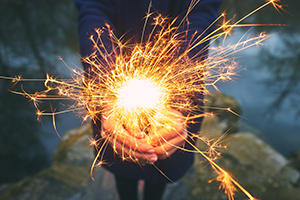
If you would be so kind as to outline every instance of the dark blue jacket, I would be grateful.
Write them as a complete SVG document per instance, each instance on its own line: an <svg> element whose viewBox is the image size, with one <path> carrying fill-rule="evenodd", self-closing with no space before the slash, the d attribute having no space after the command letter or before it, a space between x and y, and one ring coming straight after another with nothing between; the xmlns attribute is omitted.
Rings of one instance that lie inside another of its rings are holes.
<svg viewBox="0 0 300 200"><path fill-rule="evenodd" d="M85 57L89 55L93 52L93 45L89 38L90 34L95 34L94 28L105 27L105 23L109 24L115 35L119 38L125 34L125 41L129 39L139 42L141 37L141 33L143 29L144 19L149 6L150 0L75 0L79 13L78 30L79 34L81 55ZM105 151L104 160L112 165L103 166L113 173L123 176L139 179L151 180L153 182L169 182L153 165L141 166L132 162L123 161L115 154L109 145ZM218 15L218 9L223 0L201 0L188 16L190 33L196 32L201 33L215 20ZM173 155L166 159L157 161L155 164L163 173L173 181L179 180L192 165L194 161L194 154L178 150ZM153 7L151 11L156 11L164 16L171 18L179 17L179 21L185 15L190 4L190 0L152 0ZM202 117L194 120L199 123L188 124L188 131L195 134L199 131L202 120ZM99 121L93 126L95 137L99 137L99 127L101 127L101 122ZM111 43L109 39L104 36L102 39L108 50ZM197 104L203 105L203 96L197 93ZM193 54L207 45L206 42L190 53ZM84 69L87 73L90 67L87 63L83 63ZM151 31L151 27L146 27L145 35ZM194 149L188 144L184 147L188 149ZM213 30L211 28L205 32L208 33Z"/></svg>

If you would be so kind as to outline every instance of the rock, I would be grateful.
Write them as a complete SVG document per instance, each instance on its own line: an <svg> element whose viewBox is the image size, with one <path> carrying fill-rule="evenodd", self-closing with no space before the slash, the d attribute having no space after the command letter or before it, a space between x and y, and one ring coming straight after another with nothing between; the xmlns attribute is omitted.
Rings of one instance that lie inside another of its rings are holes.
<svg viewBox="0 0 300 200"><path fill-rule="evenodd" d="M209 140L211 143L225 133L225 134L234 133L238 130L236 126L238 122L239 118L238 116L226 110L227 108L231 108L235 113L241 113L241 110L234 98L231 97L224 94L216 93L212 93L205 96L205 111L209 114L204 117L200 132L200 136L204 141L199 141L197 145L202 151L209 147L205 144L205 139Z"/></svg>
<svg viewBox="0 0 300 200"><path fill-rule="evenodd" d="M220 121L218 117L214 115L206 115L208 116L204 117L202 126L201 127L201 131L199 132L203 133L200 135L204 135L206 137L211 138L215 138L219 137L225 132L228 127L226 123Z"/></svg>
<svg viewBox="0 0 300 200"><path fill-rule="evenodd" d="M296 152L294 152L289 155L288 157L291 161L291 165L295 167L296 169L300 170L300 151Z"/></svg>
<svg viewBox="0 0 300 200"><path fill-rule="evenodd" d="M239 133L231 137L230 136L228 148L225 153L229 154L239 161L242 165L251 166L254 170L259 170L263 173L269 175L274 175L278 173L282 168L288 164L288 160L282 155L277 152L267 144L251 133L243 132L245 133Z"/></svg>
<svg viewBox="0 0 300 200"><path fill-rule="evenodd" d="M81 200L114 200L118 199L116 192L113 175L101 168L94 169L93 177L96 181L93 181L90 175L90 168L94 159L93 148L89 146L89 137L92 137L92 130L90 125L84 125L78 129L71 130L65 134L53 156L53 161L50 167L32 176L27 177L13 184L4 184L0 186L0 200ZM223 150L222 155L216 162L227 171L235 177L235 179L255 197L263 200L286 199L299 199L300 195L299 181L299 171L295 169L297 161L296 160L291 163L282 155L277 152L253 133L245 132L239 133L229 135L219 141L221 145L226 145L227 149ZM217 175L201 155L197 153L195 163L193 169L178 183L169 185L164 196L164 200L217 200L228 199L223 191L218 190L219 182L213 181L209 184L208 181L213 180ZM229 129L230 124L238 122L234 118L227 120L219 115L209 115L204 119L200 135L208 138L218 138ZM226 98L217 94L218 98L210 101L217 105L209 105L213 107L229 107L234 108L236 103L230 98ZM234 199L247 199L247 197L239 190ZM206 144L199 139L197 146L204 151L207 147ZM222 103L222 98L228 99Z"/></svg>
<svg viewBox="0 0 300 200"><path fill-rule="evenodd" d="M299 171L300 171L300 151L296 152L294 152L289 155L288 156L288 157L290 161L290 165ZM300 179L298 176L298 179L296 183L295 183L300 189ZM294 177L295 180L297 176L296 175L292 175L290 172L289 175Z"/></svg>
<svg viewBox="0 0 300 200"><path fill-rule="evenodd" d="M116 195L114 184L113 176L102 168L95 168L93 176L95 180L94 182L90 176L90 168L94 158L93 152L93 148L89 146L89 141L88 137L92 137L92 131L90 125L84 125L78 129L72 130L65 134L56 151L53 157L53 161L51 166L35 175L24 179L14 184L1 186L1 191L5 190L0 197L0 200L51 200L55 199L56 200L97 199L104 200L115 199Z"/></svg>
<svg viewBox="0 0 300 200"><path fill-rule="evenodd" d="M300 173L290 165L287 159L259 138L253 134L245 132L243 134L242 132L227 136L228 144L228 148L224 150L222 156L216 161L221 167L234 176L237 181L255 197L265 200L282 199L298 199L300 194L300 188L295 185L299 180ZM219 182L214 181L210 184L206 183L210 180L214 179L217 175L212 169L208 163L203 160L199 155L193 169L193 176L184 177L188 186L188 199L194 199L192 200L201 199L227 199L227 198L222 191L218 191ZM235 197L237 199L245 199L247 198L240 190Z"/></svg>
<svg viewBox="0 0 300 200"><path fill-rule="evenodd" d="M218 116L219 122L226 124L226 130L230 129L229 133L233 133L238 132L238 127L237 129L236 125L239 119L239 115L241 115L242 111L236 100L234 98L224 94L220 93L214 93L216 92L209 94L206 95L205 100L205 107L206 112L211 112ZM226 111L229 107L233 112Z"/></svg>
<svg viewBox="0 0 300 200"><path fill-rule="evenodd" d="M199 134L200 138L197 144L197 147L202 150L206 150L208 147L206 143L207 142L213 142L213 140L217 139L226 132L227 126L227 124L220 122L218 117L214 115L208 115L204 117L200 132Z"/></svg>
<svg viewBox="0 0 300 200"><path fill-rule="evenodd" d="M6 192L9 188L9 184L4 184L0 185L0 196Z"/></svg>
<svg viewBox="0 0 300 200"><path fill-rule="evenodd" d="M287 180L288 180L293 184L295 184L300 181L300 175L299 171L294 168L290 166L284 166L281 170L282 177L283 176L287 178Z"/></svg>

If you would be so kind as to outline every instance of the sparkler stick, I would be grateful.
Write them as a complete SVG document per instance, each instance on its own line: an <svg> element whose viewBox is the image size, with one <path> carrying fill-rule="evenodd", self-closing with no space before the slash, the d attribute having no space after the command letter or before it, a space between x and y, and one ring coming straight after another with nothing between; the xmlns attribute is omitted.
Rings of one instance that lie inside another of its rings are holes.
<svg viewBox="0 0 300 200"><path fill-rule="evenodd" d="M207 87L211 86L218 90L215 83L232 79L237 64L231 56L236 53L252 46L262 44L260 43L269 37L265 32L244 41L243 36L237 44L220 47L210 48L211 52L209 57L203 60L197 60L197 56L201 54L207 47L201 50L192 58L187 57L189 53L207 41L213 42L221 37L226 38L235 27L252 26L254 24L241 24L242 21L259 10L270 4L276 9L282 9L277 0L270 0L231 25L232 19L225 21L225 13L221 14L218 19L206 29L207 30L219 19L223 19L222 25L214 31L204 36L204 33L194 34L190 40L187 48L182 52L181 44L185 41L186 32L178 32L179 28L174 26L176 19L169 21L161 16L155 17L153 29L145 43L144 30L141 38L142 42L133 46L122 42L113 33L108 24L106 28L112 41L113 52L109 52L105 47L101 39L103 32L102 28L96 29L96 41L94 36L89 37L95 46L95 53L82 59L91 66L92 77L85 76L81 70L72 70L73 74L71 80L56 79L48 75L44 83L47 90L33 94L13 91L14 93L23 95L31 99L36 107L38 116L49 115L53 117L53 126L56 127L54 117L59 114L77 111L86 111L87 113L82 120L95 119L102 115L105 119L117 119L113 129L108 132L103 132L103 142L100 146L97 140L91 139L91 145L97 149L98 153L91 166L91 178L94 167L106 164L102 156L109 142L112 141L115 152L124 159L139 163L131 154L136 149L117 151L115 146L127 136L123 130L133 130L142 133L134 137L144 138L146 143L153 145L157 144L158 138L171 145L160 133L160 128L171 129L170 124L187 124L197 118L202 117L211 113L198 114L194 112L195 107L191 99L192 93L209 94ZM183 135L178 133L189 144L193 147L193 151L176 146L179 149L198 153L206 159L218 175L214 180L221 182L220 189L224 189L229 200L233 200L237 187L251 200L256 199L222 168L214 162L218 154L204 152L200 150ZM73 99L75 104L64 111L47 113L39 111L38 100ZM20 81L41 81L38 79L24 79L20 76L13 78L0 76L0 78L10 79L16 83ZM192 1L186 15L180 23L180 27L184 23L192 9L198 1ZM173 111L173 109L193 114L182 118ZM211 144L207 143L210 152L216 152L218 141ZM151 16L150 7L146 16L146 23ZM189 137L192 139L199 136L190 132ZM49 95L50 91L56 91L58 95ZM154 33L158 26L161 31ZM235 114L231 109L227 108L226 110ZM176 116L178 121L174 120ZM158 169L164 176L162 171Z"/></svg>

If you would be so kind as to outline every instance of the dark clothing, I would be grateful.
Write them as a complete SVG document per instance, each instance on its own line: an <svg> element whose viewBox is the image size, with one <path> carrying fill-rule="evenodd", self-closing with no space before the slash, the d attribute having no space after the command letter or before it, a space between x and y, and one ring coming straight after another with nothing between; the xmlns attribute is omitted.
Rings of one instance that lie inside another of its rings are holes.
<svg viewBox="0 0 300 200"><path fill-rule="evenodd" d="M95 34L94 28L106 27L105 23L109 24L115 35L119 38L125 34L125 41L132 40L140 42L141 35L145 20L146 13L150 4L150 0L74 0L79 12L78 30L80 42L81 55L84 57L89 55L94 51L92 43L90 39L90 35ZM188 16L190 33L192 34L196 31L200 34L215 20L218 15L219 7L223 0L200 0ZM171 19L179 16L178 20L179 23L186 13L190 4L190 0L152 0L152 7L151 12L156 11L164 16L171 18ZM102 39L107 49L112 44L108 36L103 36ZM147 35L152 29L150 20L147 24L145 35ZM201 49L207 45L205 42L196 49ZM206 33L212 32L212 28L206 31ZM89 66L83 63L86 70Z"/></svg>
<svg viewBox="0 0 300 200"><path fill-rule="evenodd" d="M140 42L146 14L149 6L150 0L74 0L79 11L79 23L78 30L79 34L81 55L84 57L89 55L94 51L93 44L89 39L91 34L95 34L94 28L106 27L105 23L109 24L115 35L119 38L125 34L125 41L130 40L134 42ZM179 180L192 165L194 160L194 154L184 151L178 150L168 158L164 160L158 160L155 164L157 168L152 165L141 166L132 162L122 161L118 156L114 154L113 149L108 145L103 158L107 162L112 165L102 165L107 169L117 175L128 177L135 179L140 179L149 180L153 182L169 182L165 175L173 181ZM222 0L201 0L192 10L188 17L189 23L188 29L191 35L196 31L200 34L215 20L218 14L218 10ZM177 26L185 15L190 4L190 0L152 0L152 5L151 12L155 11L171 19L179 16ZM198 133L202 121L202 117L194 120L197 123L188 124L188 131L192 133ZM102 40L107 49L111 49L111 42L108 36L103 34ZM194 99L198 105L203 106L203 94L195 94ZM99 121L93 126L95 137L100 137L99 129L102 123ZM191 52L189 56L192 56L209 44L207 42L200 45L196 49ZM149 34L152 29L150 21L145 31L145 35ZM87 63L83 63L84 69L87 73L90 67ZM185 148L193 151L193 147L186 143ZM180 30L186 30L188 26L184 25ZM211 27L203 36L212 31ZM202 110L198 110L198 114L202 112ZM187 116L188 112L183 114ZM203 54L207 53L206 49Z"/></svg>
<svg viewBox="0 0 300 200"><path fill-rule="evenodd" d="M138 191L137 193L138 185L138 180L136 179L128 178L121 176L115 176L117 190L121 200L138 200ZM145 181L144 189L143 200L161 200L166 186L166 183L153 183L149 181Z"/></svg>

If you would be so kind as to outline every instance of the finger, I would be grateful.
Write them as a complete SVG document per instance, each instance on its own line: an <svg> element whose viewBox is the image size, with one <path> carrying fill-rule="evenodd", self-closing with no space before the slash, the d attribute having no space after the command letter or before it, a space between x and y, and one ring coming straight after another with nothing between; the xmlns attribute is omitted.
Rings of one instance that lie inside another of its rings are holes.
<svg viewBox="0 0 300 200"><path fill-rule="evenodd" d="M145 138L145 133L141 131L138 127L125 127L127 132L132 136L139 139Z"/></svg>
<svg viewBox="0 0 300 200"><path fill-rule="evenodd" d="M186 138L180 136L180 137L173 138L173 139L165 143L164 144L154 148L156 153L158 157L158 159L164 159L170 156L178 149L180 149L185 142Z"/></svg>
<svg viewBox="0 0 300 200"><path fill-rule="evenodd" d="M116 120L115 120L113 116L105 117L104 115L102 118L102 125L103 129L111 133L117 133L118 131L122 131L122 129L124 129L122 125L123 124L121 124Z"/></svg>
<svg viewBox="0 0 300 200"><path fill-rule="evenodd" d="M158 159L155 153L154 148L150 145L146 143L146 140L141 140L131 135L135 135L138 131L137 128L132 128L128 130L132 132L128 132L115 116L111 114L112 115L103 116L103 128L105 132L109 132L111 136L109 140L110 145L111 145L116 153L122 157L131 156L129 157L134 158L146 160L150 160L154 162Z"/></svg>
<svg viewBox="0 0 300 200"><path fill-rule="evenodd" d="M173 149L172 151L163 153L164 154L157 155L159 160L164 160L171 156L177 149Z"/></svg>
<svg viewBox="0 0 300 200"><path fill-rule="evenodd" d="M176 127L164 128L162 128L158 130L157 129L155 133L152 132L150 136L148 137L151 137L151 145L156 146L162 145L164 143L173 139L177 137L186 137L185 133L186 127L182 125L179 128L178 124Z"/></svg>
<svg viewBox="0 0 300 200"><path fill-rule="evenodd" d="M115 140L113 145L112 145L120 156L124 159L127 157L128 157L134 161L141 161L148 162L146 161L156 162L158 158L156 154L155 153L154 149L150 152L152 153L146 152L141 152L136 149L133 149L123 143L123 144L121 143L117 140Z"/></svg>
<svg viewBox="0 0 300 200"><path fill-rule="evenodd" d="M131 147L131 149L137 150L137 151L145 153L154 153L154 150L152 146L146 143L146 140L142 139L139 139L132 136L125 130L123 130L123 132L118 134L117 136L117 140L118 140L126 146Z"/></svg>
<svg viewBox="0 0 300 200"><path fill-rule="evenodd" d="M127 131L122 128L116 133L113 133L109 140L110 145L112 146L116 153L123 157L127 155L129 155L133 158L148 160L148 159L154 162L158 159L155 153L154 148L150 145L146 143L146 140L141 140L131 136ZM131 155L130 152L134 152Z"/></svg>
<svg viewBox="0 0 300 200"><path fill-rule="evenodd" d="M154 151L153 147L145 142L145 140L141 140L131 135L137 134L137 132L138 132L136 128L132 128L130 129L131 133L130 133L126 130L125 130L123 125L117 122L117 120L114 120L113 117L108 117L107 119L103 118L103 129L106 131L110 132L115 138L116 139L120 141L120 143L124 144L124 146L128 146L129 148L137 150L141 152L148 153L154 153Z"/></svg>
<svg viewBox="0 0 300 200"><path fill-rule="evenodd" d="M151 126L149 137L151 137L152 145L159 145L176 137L181 133L185 131L186 128L185 123L184 116L178 111L173 109L169 109L164 116L164 117L159 120L161 124L160 126L152 127Z"/></svg>

